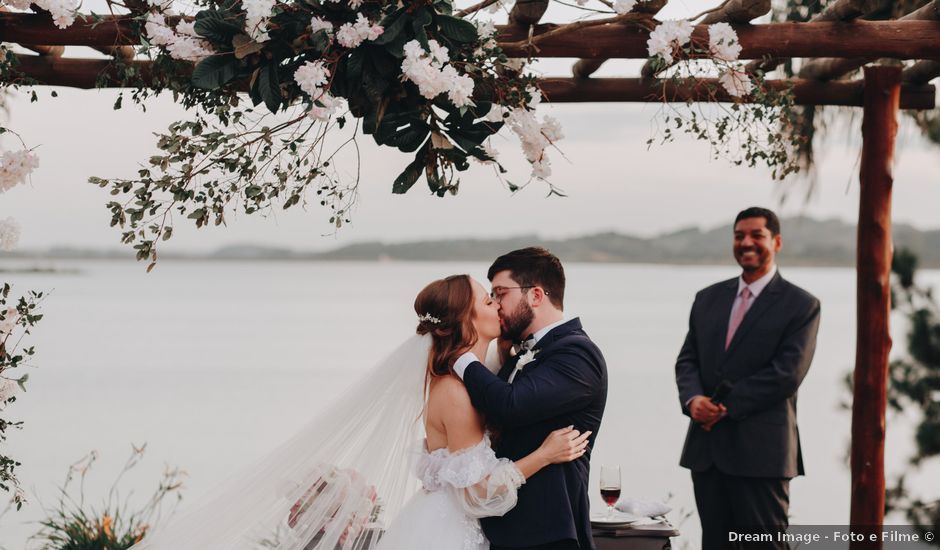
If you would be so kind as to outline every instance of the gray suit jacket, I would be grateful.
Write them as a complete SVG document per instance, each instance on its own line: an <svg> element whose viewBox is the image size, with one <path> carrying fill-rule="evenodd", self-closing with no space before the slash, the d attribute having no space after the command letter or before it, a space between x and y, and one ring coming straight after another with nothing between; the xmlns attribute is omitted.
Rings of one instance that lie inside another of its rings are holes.
<svg viewBox="0 0 940 550"><path fill-rule="evenodd" d="M698 423L690 422L680 462L681 466L700 472L713 466L726 474L748 477L791 478L804 473L797 423L797 391L809 368L814 354L821 305L814 296L783 279L778 272L750 307L726 351L724 345L731 310L738 288L737 278L712 285L697 294L691 310L688 332L675 366L680 402L684 415L690 414L685 405L695 395L711 396L722 379L734 384L724 401L729 413L707 433Z"/></svg>

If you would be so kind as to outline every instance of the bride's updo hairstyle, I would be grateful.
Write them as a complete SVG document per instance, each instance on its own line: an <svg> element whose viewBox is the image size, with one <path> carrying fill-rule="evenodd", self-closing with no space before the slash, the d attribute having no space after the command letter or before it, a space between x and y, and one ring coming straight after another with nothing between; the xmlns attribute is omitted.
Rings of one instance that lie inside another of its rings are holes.
<svg viewBox="0 0 940 550"><path fill-rule="evenodd" d="M466 275L454 275L430 283L417 296L414 303L414 308L419 320L416 332L420 335L430 334L432 338L432 345L428 360L427 381L436 376L446 375L452 372L452 368L459 356L473 347L478 337L473 324L473 289L470 277Z"/></svg>

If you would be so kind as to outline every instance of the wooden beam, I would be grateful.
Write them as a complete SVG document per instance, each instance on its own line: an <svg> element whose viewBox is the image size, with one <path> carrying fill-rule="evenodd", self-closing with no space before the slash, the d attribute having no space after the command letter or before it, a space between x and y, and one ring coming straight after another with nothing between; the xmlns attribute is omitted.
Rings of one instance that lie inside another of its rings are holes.
<svg viewBox="0 0 940 550"><path fill-rule="evenodd" d="M744 59L760 59L768 56L783 57L813 57L823 52L832 57L883 57L901 59L940 59L940 21L894 21L860 22L851 23L787 23L736 26ZM0 37L6 42L58 45L110 46L138 44L139 40L132 21L126 17L103 16L97 25L91 20L79 20L67 29L56 29L49 18L33 14L0 13ZM611 24L586 28L574 33L563 33L552 36L536 44L536 57L621 58L644 59L648 57L647 46L648 32L633 25ZM530 52L528 30L515 26L500 26L499 39L509 57L526 57ZM537 37L560 27L553 24L541 24L534 27L533 36ZM697 26L693 35L696 40L707 43L707 26Z"/></svg>
<svg viewBox="0 0 940 550"><path fill-rule="evenodd" d="M17 55L18 64L16 70L25 76L35 80L41 85L60 86L87 89L98 88L97 83L102 76L110 79L110 85L104 87L118 87L114 80L117 76L112 60L104 59L51 58L39 56ZM152 62L140 60L138 61L125 61L124 64L133 67L139 76L141 82L148 86L152 86Z"/></svg>
<svg viewBox="0 0 940 550"><path fill-rule="evenodd" d="M742 48L741 59L761 59L767 57L815 57L824 51L827 56L844 58L867 57L883 57L901 59L940 59L940 21L892 21L864 22L848 23L780 23L764 25L735 26ZM626 58L648 58L647 44L648 32L630 25L611 24L582 29L576 33L559 34L542 41L536 41L534 54L538 57ZM528 35L516 28L501 27L499 38L501 45L510 57L523 57L529 54ZM707 44L708 38L707 26L696 26L692 40ZM553 24L536 25L533 36L537 37L559 27Z"/></svg>
<svg viewBox="0 0 940 550"><path fill-rule="evenodd" d="M722 22L741 24L747 23L770 12L771 8L771 4L770 0L727 0L718 10L708 13L703 19L699 21L699 24L711 24Z"/></svg>
<svg viewBox="0 0 940 550"><path fill-rule="evenodd" d="M833 80L856 71L865 65L876 60L875 58L840 59L828 58L810 59L802 66L798 74L800 78L820 80ZM922 20L940 20L940 0L935 0L917 10L897 19L901 21Z"/></svg>
<svg viewBox="0 0 940 550"><path fill-rule="evenodd" d="M840 22L851 21L864 16L890 7L892 0L836 0L827 5L825 9L810 20L811 23L828 22ZM815 57L813 56L780 56L760 61L755 61L747 65L746 71L753 73L759 71L766 73L772 71L783 62L783 58L790 57ZM851 56L832 56L836 57L853 57Z"/></svg>
<svg viewBox="0 0 940 550"><path fill-rule="evenodd" d="M695 86L684 86L669 79L617 78L604 78L588 79L547 77L540 80L539 85L547 99L554 103L585 102L668 102L709 101L727 102L742 101L731 97L725 92L716 79L700 79ZM803 80L765 80L765 86L780 90L792 88L795 103L799 105L829 105L862 107L864 100L864 83L860 80L823 83ZM901 109L928 110L936 107L936 87L904 85L901 97Z"/></svg>
<svg viewBox="0 0 940 550"><path fill-rule="evenodd" d="M902 79L906 84L917 85L923 85L940 76L940 62L936 61L919 61L910 67L904 70L902 74Z"/></svg>
<svg viewBox="0 0 940 550"><path fill-rule="evenodd" d="M723 90L716 79L699 80L696 86L684 86L669 79L659 80L632 78L579 79L559 77L540 79L540 87L548 100L559 103L580 102L639 102L734 101ZM96 88L101 73L114 79L113 65L106 59L48 59L37 56L20 55L18 71L44 85L74 87L88 89ZM861 81L821 83L810 81L793 81L780 80L766 82L767 86L777 89L793 88L796 104L859 106L863 105L863 86ZM905 85L901 96L902 108L925 110L934 108L936 94L934 86ZM152 85L152 63L148 61L130 61L144 85ZM108 87L120 84L112 82Z"/></svg>
<svg viewBox="0 0 940 550"><path fill-rule="evenodd" d="M850 521L853 531L865 534L865 542L850 542L850 550L880 550L883 546L880 535L873 541L868 540L868 532L881 534L884 516L885 502L884 456L889 355L892 343L889 327L890 310L892 246L891 233L892 166L897 130L902 71L900 67L873 66L865 68L865 102L862 126L863 138L860 175L860 202L857 235L857 346L853 396L851 464L852 476Z"/></svg>

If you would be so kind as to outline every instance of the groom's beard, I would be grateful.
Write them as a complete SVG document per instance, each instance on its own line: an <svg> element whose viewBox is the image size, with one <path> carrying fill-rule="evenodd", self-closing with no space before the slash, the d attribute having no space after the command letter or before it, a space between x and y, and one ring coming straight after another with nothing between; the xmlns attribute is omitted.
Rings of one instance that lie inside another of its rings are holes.
<svg viewBox="0 0 940 550"><path fill-rule="evenodd" d="M525 300L521 300L515 310L503 316L501 325L502 333L501 337L506 340L515 341L521 341L525 335L523 333L531 324L534 319L534 312L530 305Z"/></svg>

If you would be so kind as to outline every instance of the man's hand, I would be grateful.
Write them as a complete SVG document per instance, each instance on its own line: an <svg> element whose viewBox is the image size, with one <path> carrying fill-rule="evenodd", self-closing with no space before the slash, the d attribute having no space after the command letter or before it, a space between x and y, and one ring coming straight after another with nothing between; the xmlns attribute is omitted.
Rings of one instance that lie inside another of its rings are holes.
<svg viewBox="0 0 940 550"><path fill-rule="evenodd" d="M689 411L693 420L701 424L709 431L716 421L717 422L726 411L725 406L712 403L710 399L704 396L695 396L689 404Z"/></svg>
<svg viewBox="0 0 940 550"><path fill-rule="evenodd" d="M711 430L715 424L725 417L727 413L727 410L724 405L718 405L721 412L718 417L711 421L702 424L703 429L707 432Z"/></svg>

